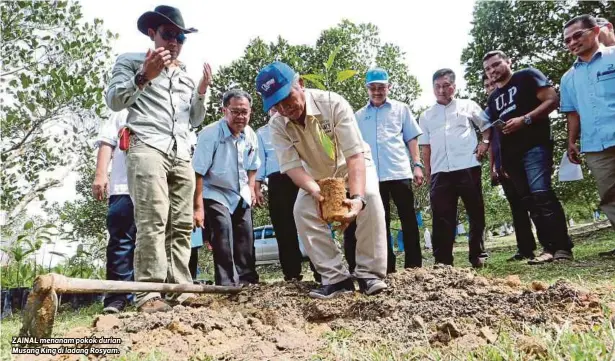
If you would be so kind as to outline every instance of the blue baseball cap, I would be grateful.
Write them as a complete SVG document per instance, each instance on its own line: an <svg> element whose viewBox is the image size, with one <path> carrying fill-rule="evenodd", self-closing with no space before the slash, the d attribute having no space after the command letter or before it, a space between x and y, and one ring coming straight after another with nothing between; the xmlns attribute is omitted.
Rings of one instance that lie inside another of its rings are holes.
<svg viewBox="0 0 615 361"><path fill-rule="evenodd" d="M294 78L296 73L290 66L282 62L276 61L262 68L256 78L256 89L263 99L263 107L265 112L267 112L275 105L289 96Z"/></svg>
<svg viewBox="0 0 615 361"><path fill-rule="evenodd" d="M389 82L389 77L387 71L381 68L372 68L367 71L366 76L366 85L373 83L377 83L388 84Z"/></svg>

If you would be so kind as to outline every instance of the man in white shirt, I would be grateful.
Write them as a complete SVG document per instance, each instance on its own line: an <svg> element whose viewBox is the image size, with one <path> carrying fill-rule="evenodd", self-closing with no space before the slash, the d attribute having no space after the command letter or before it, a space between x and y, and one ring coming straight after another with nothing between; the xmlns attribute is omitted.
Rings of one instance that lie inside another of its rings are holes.
<svg viewBox="0 0 615 361"><path fill-rule="evenodd" d="M430 199L433 216L433 252L436 263L453 265L453 244L455 235L458 198L461 197L468 215L470 227L469 238L469 259L473 267L480 268L484 266L487 255L484 249L484 238L485 220L481 181L481 169L479 161L486 153L489 147L490 125L479 105L470 100L453 98L456 89L454 72L449 69L440 69L433 75L433 85L437 103L425 111L421 116L419 123L423 133L419 139L419 143L422 147L426 173L426 177L430 182ZM482 133L483 140L478 144L472 122Z"/></svg>
<svg viewBox="0 0 615 361"><path fill-rule="evenodd" d="M106 258L106 280L132 281L134 277L133 257L135 246L136 228L134 220L133 204L129 195L125 159L125 153L118 148L118 132L125 125L128 111L123 110L113 114L102 123L96 143L98 149L96 171L92 189L94 197L100 201L108 199L107 227L109 234ZM104 313L117 313L123 310L127 305L133 301L133 294L107 294L104 299ZM112 158L111 177L109 182L108 167Z"/></svg>

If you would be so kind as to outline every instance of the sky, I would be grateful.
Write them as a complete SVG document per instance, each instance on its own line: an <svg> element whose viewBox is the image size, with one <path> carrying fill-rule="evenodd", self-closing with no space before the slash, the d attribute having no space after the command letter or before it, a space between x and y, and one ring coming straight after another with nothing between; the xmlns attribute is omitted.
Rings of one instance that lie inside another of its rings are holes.
<svg viewBox="0 0 615 361"><path fill-rule="evenodd" d="M146 0L81 0L84 21L91 21L95 18L103 19L104 28L118 34L119 38L112 43L114 55L130 52L144 52L153 45L150 39L138 31L136 24L140 15L162 4L180 8L187 27L196 27L200 32L188 36L179 59L186 63L189 75L196 81L201 78L203 61L209 62L214 71L240 57L251 39L259 37L268 42L275 41L279 35L294 45L304 44L313 45L323 30L336 26L345 18L357 24L369 22L379 27L382 43L389 42L399 46L406 54L405 60L412 75L416 76L423 91L416 105L429 106L435 102L431 86L431 75L440 68L447 67L457 72L457 88L463 91L465 84L460 58L462 50L469 42L474 0L395 1L385 0L367 2L342 0L313 0L301 2L274 0L257 1L241 0L232 1ZM46 200L62 202L75 199L77 174L71 174L64 181L64 186L46 192ZM35 201L29 208L29 213L37 215L40 211ZM67 249L63 245L61 250L70 252L71 245Z"/></svg>
<svg viewBox="0 0 615 361"><path fill-rule="evenodd" d="M118 54L126 52L144 52L153 45L149 38L138 31L136 23L140 15L162 4L177 7L182 13L186 27L196 27L200 32L189 35L179 58L186 63L190 75L196 80L200 79L203 61L209 62L214 72L221 66L227 65L241 56L250 39L260 37L266 41L275 41L279 35L295 45L304 44L313 45L323 30L336 26L343 19L348 19L355 23L371 22L380 29L382 42L392 42L406 52L406 61L412 74L417 77L424 92L417 105L430 105L435 101L431 87L431 75L440 68L450 67L458 74L458 88L462 90L466 82L462 79L463 69L460 63L461 50L468 44L474 0L395 1L385 0L367 2L339 0L315 0L296 2L275 0L255 1L244 0L228 1L187 1L169 0L165 2L144 0L131 1L103 0L81 0L85 19L101 18L106 28L119 35L119 39L114 42L114 51Z"/></svg>
<svg viewBox="0 0 615 361"><path fill-rule="evenodd" d="M429 106L435 102L431 84L432 73L441 68L448 67L457 72L457 88L462 91L466 85L462 75L465 70L460 62L461 52L470 40L470 33L474 0L439 0L407 2L386 0L370 2L339 0L316 0L294 3L278 0L255 1L237 0L232 2L203 0L198 1L180 0L155 1L145 0L130 1L126 0L81 0L84 20L102 19L106 28L120 36L112 43L114 55L130 52L144 52L153 45L150 39L138 31L136 24L140 15L162 4L173 6L180 9L187 27L195 27L200 31L189 35L180 55L180 59L185 62L190 76L197 81L201 76L203 62L209 62L214 72L221 66L227 65L242 55L245 48L251 39L260 37L266 41L274 41L280 35L292 44L304 44L313 45L323 30L336 26L343 19L348 19L356 23L371 22L379 28L382 42L388 42L398 45L406 54L406 60L411 74L417 77L423 91L417 106ZM73 174L66 179L64 187L47 192L46 198L51 201L74 200L77 175Z"/></svg>

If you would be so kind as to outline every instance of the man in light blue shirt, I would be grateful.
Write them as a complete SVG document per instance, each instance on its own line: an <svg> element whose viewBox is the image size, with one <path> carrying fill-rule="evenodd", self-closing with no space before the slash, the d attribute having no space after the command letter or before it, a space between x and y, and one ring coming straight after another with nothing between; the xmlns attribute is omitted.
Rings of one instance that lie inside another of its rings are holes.
<svg viewBox="0 0 615 361"><path fill-rule="evenodd" d="M258 157L258 143L256 134L248 124L250 118L252 99L246 91L233 89L223 95L223 106L224 118L204 128L199 135L193 161L193 166L196 173L196 186L194 198L194 227L204 227L204 214L207 214L207 222L212 232L211 242L215 267L215 284L220 285L228 285L258 283L258 277L255 267L255 257L252 227L251 209L255 201L254 191L256 172L261 163Z"/></svg>
<svg viewBox="0 0 615 361"><path fill-rule="evenodd" d="M366 85L369 97L369 103L354 114L364 140L369 144L378 175L380 193L384 207L388 242L387 273L395 272L395 257L391 241L390 218L390 200L392 199L397 208L403 233L405 253L405 267L422 267L422 259L419 233L414 205L414 197L412 187L412 178L419 187L423 182L423 175L417 138L423 133L414 118L408 105L387 97L390 88L388 72L381 68L369 69L366 75ZM347 237L347 241L351 241L352 237Z"/></svg>
<svg viewBox="0 0 615 361"><path fill-rule="evenodd" d="M571 162L577 164L581 164L580 153L584 153L589 167L596 180L601 202L601 207L615 229L615 46L606 47L598 41L601 29L595 18L589 15L581 15L569 21L564 28L564 42L568 49L577 58L570 70L562 77L560 89L561 95L560 111L566 113L568 122L568 156ZM615 256L615 250L600 253L601 256ZM580 134L580 149L576 144Z"/></svg>
<svg viewBox="0 0 615 361"><path fill-rule="evenodd" d="M257 172L255 193L257 205L264 205L264 197L261 188L267 177L268 193L268 207L271 220L276 236L280 262L285 281L302 280L302 263L303 257L299 245L298 234L293 214L293 210L299 189L293 182L287 174L280 173L279 163L271 139L270 126L267 124L257 130L259 159L261 164ZM314 279L318 282L322 281L319 275L310 261L310 266L314 273ZM270 110L270 115L276 114L274 110Z"/></svg>

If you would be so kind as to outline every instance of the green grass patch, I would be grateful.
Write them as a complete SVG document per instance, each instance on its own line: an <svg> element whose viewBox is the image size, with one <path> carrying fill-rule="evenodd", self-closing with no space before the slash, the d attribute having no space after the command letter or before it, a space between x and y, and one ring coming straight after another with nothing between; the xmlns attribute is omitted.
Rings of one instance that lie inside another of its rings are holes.
<svg viewBox="0 0 615 361"><path fill-rule="evenodd" d="M567 326L555 331L534 327L524 327L521 333L510 331L504 331L500 333L495 343L478 347L471 351L457 349L453 346L447 348L439 349L423 346L405 349L394 342L379 343L371 342L353 342L349 340L342 344L335 339L331 342L317 354L313 356L311 360L333 360L344 361L349 360L382 361L417 361L421 360L446 361L481 361L485 360L496 361L560 360L573 361L611 361L615 356L615 331L610 322L606 321L588 332L576 332L571 327Z"/></svg>

